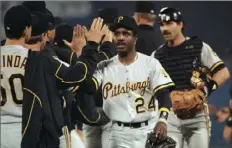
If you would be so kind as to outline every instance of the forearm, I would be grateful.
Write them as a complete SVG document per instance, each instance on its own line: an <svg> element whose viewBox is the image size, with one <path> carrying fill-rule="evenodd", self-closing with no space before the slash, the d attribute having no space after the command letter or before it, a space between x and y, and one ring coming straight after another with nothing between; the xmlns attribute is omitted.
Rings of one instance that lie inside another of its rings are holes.
<svg viewBox="0 0 232 148"><path fill-rule="evenodd" d="M76 63L78 59L77 55L73 52L68 50L69 49L65 49L53 46L52 48L55 52L60 60L61 60L69 64L70 65L72 65Z"/></svg>
<svg viewBox="0 0 232 148"><path fill-rule="evenodd" d="M80 92L85 92L87 94L95 94L97 91L99 87L98 81L97 81L95 77L91 77L87 78L83 83L81 83L75 87L74 87L72 91L73 93Z"/></svg>
<svg viewBox="0 0 232 148"><path fill-rule="evenodd" d="M67 67L58 61L53 59L52 67L56 68L55 69L55 75L58 81L61 85L60 87L63 89L65 88L63 87L69 87L78 85L85 81L87 79L91 79L94 71L95 71L97 65L98 59L97 55L99 54L97 51L97 45L96 43L92 43L94 44L84 47L82 55L79 58L77 63L76 61L76 64L69 67Z"/></svg>
<svg viewBox="0 0 232 148"><path fill-rule="evenodd" d="M226 125L224 128L223 135L223 136L225 140L226 141L231 143L232 139L232 127L230 127Z"/></svg>
<svg viewBox="0 0 232 148"><path fill-rule="evenodd" d="M167 88L163 89L162 89L157 92L156 95L155 95L158 101L159 107L160 115L159 119L160 117L162 120L162 118L167 120L170 108L171 108L171 103L170 94L170 90Z"/></svg>
<svg viewBox="0 0 232 148"><path fill-rule="evenodd" d="M224 67L224 68L218 71L213 75L212 80L213 80L217 83L218 87L219 87L225 83L230 77L230 74L228 68Z"/></svg>

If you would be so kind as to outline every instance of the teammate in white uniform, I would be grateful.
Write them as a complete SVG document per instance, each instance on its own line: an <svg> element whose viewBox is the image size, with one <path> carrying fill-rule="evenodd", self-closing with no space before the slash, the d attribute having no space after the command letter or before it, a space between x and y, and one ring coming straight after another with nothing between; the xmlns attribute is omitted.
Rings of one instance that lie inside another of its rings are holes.
<svg viewBox="0 0 232 148"><path fill-rule="evenodd" d="M103 147L109 148L113 147L138 148L145 147L147 136L147 134L153 130L157 133L158 138L163 139L166 135L167 130L166 127L166 120L168 115L170 104L169 91L174 85L174 84L159 62L159 61L155 59L137 52L135 49L137 25L135 21L132 17L124 16L119 16L116 20L113 26L114 36L113 40L117 47L118 55L108 60L99 63L98 67L94 75L98 82L99 86L102 84L103 103L103 109L108 117L112 120L112 125L107 127L110 129L104 129L102 134L108 134L109 136L107 143L103 143ZM154 102L158 98L159 107L161 112L159 117L157 104Z"/></svg>
<svg viewBox="0 0 232 148"><path fill-rule="evenodd" d="M22 86L24 74L24 70L27 59L28 50L22 46L30 39L31 33L31 17L27 9L21 6L14 6L9 9L6 13L4 17L4 25L5 33L7 38L5 46L1 46L1 148L20 148L21 137L22 107Z"/></svg>

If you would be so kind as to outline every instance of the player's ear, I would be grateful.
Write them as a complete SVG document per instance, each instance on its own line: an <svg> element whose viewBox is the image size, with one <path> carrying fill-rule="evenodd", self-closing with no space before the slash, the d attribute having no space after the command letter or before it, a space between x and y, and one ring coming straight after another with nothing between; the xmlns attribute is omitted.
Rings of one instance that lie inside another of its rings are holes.
<svg viewBox="0 0 232 148"><path fill-rule="evenodd" d="M42 37L43 41L47 42L48 40L48 32L44 32L42 35Z"/></svg>
<svg viewBox="0 0 232 148"><path fill-rule="evenodd" d="M27 36L28 28L29 27L25 27L25 28L22 34L22 37L26 37Z"/></svg>
<svg viewBox="0 0 232 148"><path fill-rule="evenodd" d="M135 35L134 45L135 43L136 45L137 39L137 35Z"/></svg>

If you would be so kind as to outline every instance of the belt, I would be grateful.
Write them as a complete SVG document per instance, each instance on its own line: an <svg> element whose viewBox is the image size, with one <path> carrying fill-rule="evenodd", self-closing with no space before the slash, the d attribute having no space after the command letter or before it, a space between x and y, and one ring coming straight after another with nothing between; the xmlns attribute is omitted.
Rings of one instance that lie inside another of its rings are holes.
<svg viewBox="0 0 232 148"><path fill-rule="evenodd" d="M133 128L139 128L143 126L148 126L148 120L146 121L141 122L129 123L125 123L117 121L115 122L119 125L117 126L121 126Z"/></svg>

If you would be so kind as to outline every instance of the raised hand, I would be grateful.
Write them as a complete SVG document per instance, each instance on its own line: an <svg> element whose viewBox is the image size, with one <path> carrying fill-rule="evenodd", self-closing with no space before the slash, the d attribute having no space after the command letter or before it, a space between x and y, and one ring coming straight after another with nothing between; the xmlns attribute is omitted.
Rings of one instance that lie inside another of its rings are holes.
<svg viewBox="0 0 232 148"><path fill-rule="evenodd" d="M85 33L87 34L86 35L87 41L92 41L98 43L100 43L101 40L103 35L104 35L104 32L103 32L106 26L107 25L103 25L103 18L102 20L99 16L98 18L95 18L92 23L89 31Z"/></svg>
<svg viewBox="0 0 232 148"><path fill-rule="evenodd" d="M102 30L104 34L103 38L102 43L107 41L112 42L113 38L113 34L109 29L107 25L106 27L102 29Z"/></svg>
<svg viewBox="0 0 232 148"><path fill-rule="evenodd" d="M76 25L74 28L73 32L73 36L72 41L71 43L65 40L63 40L65 44L71 48L74 53L75 51L77 55L80 56L82 52L83 47L86 45L85 32L84 27L79 25Z"/></svg>

